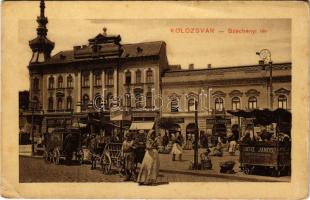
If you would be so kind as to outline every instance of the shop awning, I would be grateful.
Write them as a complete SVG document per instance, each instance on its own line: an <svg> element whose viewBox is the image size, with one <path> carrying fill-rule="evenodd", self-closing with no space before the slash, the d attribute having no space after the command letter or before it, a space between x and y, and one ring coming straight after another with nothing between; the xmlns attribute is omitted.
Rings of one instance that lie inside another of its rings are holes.
<svg viewBox="0 0 310 200"><path fill-rule="evenodd" d="M130 127L130 130L149 130L153 128L154 124L154 122L133 122Z"/></svg>

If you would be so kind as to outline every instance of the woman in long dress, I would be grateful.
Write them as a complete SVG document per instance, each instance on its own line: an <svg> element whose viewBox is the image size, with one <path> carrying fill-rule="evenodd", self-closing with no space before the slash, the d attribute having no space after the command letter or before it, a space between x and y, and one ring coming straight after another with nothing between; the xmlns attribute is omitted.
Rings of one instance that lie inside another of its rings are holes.
<svg viewBox="0 0 310 200"><path fill-rule="evenodd" d="M147 137L146 146L146 150L141 166L137 181L140 185L148 185L156 183L156 181L159 171L159 164L160 166L159 160L159 156L157 148L159 144L158 143L158 137L156 137L156 134L154 130L150 130Z"/></svg>

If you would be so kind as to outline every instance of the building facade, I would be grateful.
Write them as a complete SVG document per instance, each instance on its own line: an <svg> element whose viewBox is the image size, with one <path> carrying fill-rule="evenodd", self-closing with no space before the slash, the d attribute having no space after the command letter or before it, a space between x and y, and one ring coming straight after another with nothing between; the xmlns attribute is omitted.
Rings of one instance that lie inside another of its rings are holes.
<svg viewBox="0 0 310 200"><path fill-rule="evenodd" d="M270 79L269 75L270 67L261 64L249 66L244 66L195 69L191 66L188 70L182 70L180 66L168 64L165 41L159 41L129 44L123 44L120 35L109 35L105 27L101 33L89 39L87 44L79 46L74 46L71 50L61 51L53 55L51 53L55 44L47 38L47 19L44 14L45 5L43 0L40 1L40 15L37 19L38 24L37 37L28 43L33 53L28 66L30 81L29 99L32 104L32 111L28 116L35 116L35 125L40 132L51 132L55 127L74 122L74 118L85 122L93 117L100 121L110 121L112 113L111 108L117 107L130 113L131 117L127 122L129 127L132 123L140 121L154 122L159 118L173 118L175 122L175 129L180 130L183 135L193 132L195 128L194 118L195 102L197 102L198 114L198 126L200 130L211 134L214 125L221 120L226 129L235 124L242 126L241 120L231 116L225 111L242 109L246 110L271 108L270 95ZM273 71L273 108L280 107L286 109L291 109L291 63L276 63L272 65Z"/></svg>
<svg viewBox="0 0 310 200"><path fill-rule="evenodd" d="M266 66L262 64L247 66L243 66L215 68L210 67L203 69L175 70L171 70L165 73L162 79L162 89L164 105L161 117L174 118L176 122L176 127L180 129L184 135L193 131L195 124L194 116L195 106L195 101L198 101L198 126L200 130L211 134L217 119L227 128L231 128L235 123L239 126L245 125L236 117L234 117L227 113L227 110L244 110L282 108L290 110L291 106L291 63L280 63L272 65L272 83L273 105L271 105L270 90L270 66Z"/></svg>

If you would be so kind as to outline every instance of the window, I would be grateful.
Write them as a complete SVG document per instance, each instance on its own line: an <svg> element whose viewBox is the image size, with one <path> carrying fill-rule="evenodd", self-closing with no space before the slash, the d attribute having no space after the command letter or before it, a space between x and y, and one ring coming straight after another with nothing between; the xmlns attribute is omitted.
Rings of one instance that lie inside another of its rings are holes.
<svg viewBox="0 0 310 200"><path fill-rule="evenodd" d="M107 102L106 100L107 104L107 108L108 108L112 107L113 97L112 93L110 91L107 96Z"/></svg>
<svg viewBox="0 0 310 200"><path fill-rule="evenodd" d="M33 81L33 90L39 90L39 79L38 78L34 78Z"/></svg>
<svg viewBox="0 0 310 200"><path fill-rule="evenodd" d="M152 108L152 93L150 90L148 93L147 91L146 98L146 107L148 108Z"/></svg>
<svg viewBox="0 0 310 200"><path fill-rule="evenodd" d="M280 95L278 98L278 108L287 109L287 97L284 95Z"/></svg>
<svg viewBox="0 0 310 200"><path fill-rule="evenodd" d="M97 72L94 76L94 86L101 86L101 74Z"/></svg>
<svg viewBox="0 0 310 200"><path fill-rule="evenodd" d="M142 71L138 70L136 72L136 83L141 83L141 72Z"/></svg>
<svg viewBox="0 0 310 200"><path fill-rule="evenodd" d="M63 78L64 77L60 76L58 78L58 88L63 88Z"/></svg>
<svg viewBox="0 0 310 200"><path fill-rule="evenodd" d="M58 98L57 101L57 110L60 111L62 110L63 106L63 102L62 98Z"/></svg>
<svg viewBox="0 0 310 200"><path fill-rule="evenodd" d="M219 111L223 111L224 107L224 102L222 98L219 97L215 99L215 110Z"/></svg>
<svg viewBox="0 0 310 200"><path fill-rule="evenodd" d="M171 112L178 112L179 110L179 99L177 98L172 98L171 101Z"/></svg>
<svg viewBox="0 0 310 200"><path fill-rule="evenodd" d="M50 89L54 89L54 78L52 75L49 79L48 88Z"/></svg>
<svg viewBox="0 0 310 200"><path fill-rule="evenodd" d="M189 112L194 111L195 111L195 98L190 98L188 101L188 110Z"/></svg>
<svg viewBox="0 0 310 200"><path fill-rule="evenodd" d="M136 108L137 109L141 109L143 106L143 97L142 93L139 92L135 94Z"/></svg>
<svg viewBox="0 0 310 200"><path fill-rule="evenodd" d="M125 84L127 85L131 84L131 72L129 71L128 70L125 74Z"/></svg>
<svg viewBox="0 0 310 200"><path fill-rule="evenodd" d="M67 98L67 110L72 110L72 98L73 97L69 96Z"/></svg>
<svg viewBox="0 0 310 200"><path fill-rule="evenodd" d="M125 96L125 106L127 107L131 107L131 94L130 93L126 93Z"/></svg>
<svg viewBox="0 0 310 200"><path fill-rule="evenodd" d="M35 110L38 110L39 108L39 100L37 96L34 96L33 99L33 105L32 105Z"/></svg>
<svg viewBox="0 0 310 200"><path fill-rule="evenodd" d="M113 71L108 71L107 77L108 75L108 81L107 79L108 83L107 84L109 85L113 85L114 84L113 81L114 81L113 78Z"/></svg>
<svg viewBox="0 0 310 200"><path fill-rule="evenodd" d="M248 108L251 109L256 109L257 107L257 98L253 96L251 97L249 97L248 102Z"/></svg>
<svg viewBox="0 0 310 200"><path fill-rule="evenodd" d="M83 95L82 104L82 109L83 111L87 110L89 102L89 96L86 94Z"/></svg>
<svg viewBox="0 0 310 200"><path fill-rule="evenodd" d="M89 74L88 73L86 74L87 73L83 74L82 79L82 86L85 87L89 87Z"/></svg>
<svg viewBox="0 0 310 200"><path fill-rule="evenodd" d="M70 74L67 78L67 87L69 88L73 88L73 79L71 75Z"/></svg>
<svg viewBox="0 0 310 200"><path fill-rule="evenodd" d="M240 109L240 98L238 97L233 97L232 100L232 108L233 110L237 110Z"/></svg>
<svg viewBox="0 0 310 200"><path fill-rule="evenodd" d="M147 83L152 83L153 81L153 71L150 69L148 69L146 73L146 79Z"/></svg>
<svg viewBox="0 0 310 200"><path fill-rule="evenodd" d="M54 104L53 97L49 97L48 100L48 110L51 111L55 108L52 107L54 107L53 104Z"/></svg>

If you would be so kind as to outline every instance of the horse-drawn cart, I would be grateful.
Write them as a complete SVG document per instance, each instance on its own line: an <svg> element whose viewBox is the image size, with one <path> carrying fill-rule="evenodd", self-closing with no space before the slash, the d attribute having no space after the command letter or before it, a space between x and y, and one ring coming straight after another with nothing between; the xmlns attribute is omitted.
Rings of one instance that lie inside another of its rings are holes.
<svg viewBox="0 0 310 200"><path fill-rule="evenodd" d="M59 129L55 129L52 133L48 133L44 134L44 144L45 148L44 151L43 156L46 161L55 163L56 164L60 164L61 160L71 161L74 160L78 161L82 164L83 152L81 148L81 133L79 129L75 128L57 128Z"/></svg>

